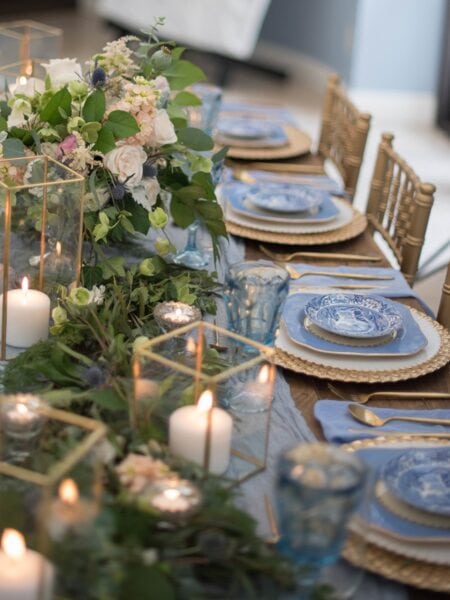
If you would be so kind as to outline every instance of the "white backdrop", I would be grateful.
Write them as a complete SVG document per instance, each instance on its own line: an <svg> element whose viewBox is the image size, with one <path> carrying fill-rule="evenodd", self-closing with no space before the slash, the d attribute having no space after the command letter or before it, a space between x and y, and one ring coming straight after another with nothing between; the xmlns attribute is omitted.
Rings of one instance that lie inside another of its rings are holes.
<svg viewBox="0 0 450 600"><path fill-rule="evenodd" d="M252 56L270 0L99 0L93 4L96 11L103 17L132 30L138 31L153 23L154 16L166 16L166 24L162 30L163 37L174 40L181 44L204 50L211 51L240 59L247 59Z"/></svg>

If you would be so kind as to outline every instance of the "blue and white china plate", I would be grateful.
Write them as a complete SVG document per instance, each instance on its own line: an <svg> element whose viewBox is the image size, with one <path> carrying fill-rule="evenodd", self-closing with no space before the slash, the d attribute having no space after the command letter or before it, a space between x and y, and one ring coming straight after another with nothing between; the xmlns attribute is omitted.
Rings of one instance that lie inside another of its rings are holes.
<svg viewBox="0 0 450 600"><path fill-rule="evenodd" d="M305 328L304 323L306 315L305 308L309 301L317 296L312 294L299 293L289 295L283 308L282 317L286 332L291 341L298 345L323 354L372 357L397 357L415 355L427 345L427 339L409 310L406 306L395 303L395 307L402 318L402 325L397 331L396 336L386 343L376 346L359 346L356 339L352 347L352 338L345 338L345 344L327 340L317 336Z"/></svg>
<svg viewBox="0 0 450 600"><path fill-rule="evenodd" d="M251 140L255 140L272 137L283 130L280 126L274 123L256 119L232 118L224 118L219 121L217 128L219 135L232 138Z"/></svg>
<svg viewBox="0 0 450 600"><path fill-rule="evenodd" d="M257 208L249 198L250 197L254 198L257 194L263 191L266 187L265 183L250 185L238 182L225 185L222 193L233 210L237 213L256 220L266 221L276 223L295 223L300 224L324 223L335 220L340 213L339 209L333 201L330 193L321 191L322 197L322 203L315 212L308 212L292 213L288 215L271 212ZM280 188L287 194L292 190L297 190L302 187L294 184L280 184Z"/></svg>
<svg viewBox="0 0 450 600"><path fill-rule="evenodd" d="M390 492L403 501L418 509L441 515L450 516L450 448L439 448L431 450L414 449L397 456L388 462L383 469L381 477Z"/></svg>
<svg viewBox="0 0 450 600"><path fill-rule="evenodd" d="M324 197L324 193L311 187L305 186L300 186L296 189L291 185L286 188L287 184L266 184L263 189L259 189L256 193L251 193L246 197L253 205L260 209L272 212L284 213L288 214L309 211L318 210L323 202Z"/></svg>
<svg viewBox="0 0 450 600"><path fill-rule="evenodd" d="M377 338L385 336L399 328L402 323L402 318L394 303L381 297L362 294L352 294L335 293L317 296L308 302L305 308L305 313L313 324L327 331L341 336L353 338Z"/></svg>

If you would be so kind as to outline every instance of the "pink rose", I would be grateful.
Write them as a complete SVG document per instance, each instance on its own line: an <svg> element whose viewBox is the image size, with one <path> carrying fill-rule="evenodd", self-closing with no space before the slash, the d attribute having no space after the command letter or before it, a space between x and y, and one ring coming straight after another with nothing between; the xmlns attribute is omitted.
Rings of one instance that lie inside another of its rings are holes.
<svg viewBox="0 0 450 600"><path fill-rule="evenodd" d="M77 138L74 134L70 134L59 144L59 148L63 155L71 152L77 148L78 144Z"/></svg>

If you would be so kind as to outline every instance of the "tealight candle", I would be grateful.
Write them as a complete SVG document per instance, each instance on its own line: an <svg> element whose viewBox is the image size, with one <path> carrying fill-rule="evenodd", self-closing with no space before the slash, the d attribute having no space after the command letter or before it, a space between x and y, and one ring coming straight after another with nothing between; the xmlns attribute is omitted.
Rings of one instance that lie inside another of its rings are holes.
<svg viewBox="0 0 450 600"><path fill-rule="evenodd" d="M256 379L249 381L243 385L242 389L236 393L234 397L230 398L229 404L231 408L239 412L246 413L254 413L267 411L270 407L272 397L273 377L271 369L268 364L264 364L259 371Z"/></svg>
<svg viewBox="0 0 450 600"><path fill-rule="evenodd" d="M23 459L30 455L34 442L41 432L45 421L45 417L42 413L43 402L39 397L28 394L18 394L16 395L6 396L1 404L1 415L5 437L7 441L7 453L17 459Z"/></svg>
<svg viewBox="0 0 450 600"><path fill-rule="evenodd" d="M58 499L53 502L50 510L49 531L52 538L56 540L60 540L70 531L80 531L86 527L95 517L97 513L97 507L95 502L80 497L78 487L73 479L66 479L61 482L58 492Z"/></svg>
<svg viewBox="0 0 450 600"><path fill-rule="evenodd" d="M159 511L169 519L175 519L184 518L196 511L199 507L201 502L201 495L199 489L190 481L173 477L159 480L153 487L150 502L151 506Z"/></svg>
<svg viewBox="0 0 450 600"><path fill-rule="evenodd" d="M8 291L7 294L7 310L6 343L11 346L22 348L28 348L39 341L47 339L49 330L50 310L50 298L44 293L37 290L30 290L28 279L26 276L22 282L22 288ZM3 301L4 293L0 297L0 314L2 314L3 308Z"/></svg>
<svg viewBox="0 0 450 600"><path fill-rule="evenodd" d="M39 598L43 600L49 600L52 595L54 572L52 565L40 554L27 548L22 534L13 529L5 529L1 540L0 563L0 598L7 600L35 600Z"/></svg>
<svg viewBox="0 0 450 600"><path fill-rule="evenodd" d="M168 301L157 304L154 310L154 316L157 322L163 330L167 332L200 320L201 318L201 313L199 309L195 307L182 302Z"/></svg>
<svg viewBox="0 0 450 600"><path fill-rule="evenodd" d="M221 474L225 472L228 466L230 458L232 429L233 422L231 416L225 411L213 405L213 397L210 391L206 390L200 397L197 405L184 406L173 412L169 421L169 443L170 449L173 453L198 464L203 465L205 460L205 449L208 429L210 425L209 472L216 474Z"/></svg>

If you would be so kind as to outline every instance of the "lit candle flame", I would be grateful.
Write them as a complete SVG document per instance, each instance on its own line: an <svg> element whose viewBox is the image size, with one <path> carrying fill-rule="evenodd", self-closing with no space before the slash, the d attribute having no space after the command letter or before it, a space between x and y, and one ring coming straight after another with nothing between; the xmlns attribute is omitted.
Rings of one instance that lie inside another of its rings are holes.
<svg viewBox="0 0 450 600"><path fill-rule="evenodd" d="M56 255L58 258L61 257L62 249L61 242L59 241L56 242L56 247L55 252L56 250Z"/></svg>
<svg viewBox="0 0 450 600"><path fill-rule="evenodd" d="M25 404L21 403L18 403L16 407L17 412L22 415L25 415L29 413L28 408Z"/></svg>
<svg viewBox="0 0 450 600"><path fill-rule="evenodd" d="M1 547L3 551L8 557L12 559L17 560L21 558L25 555L26 551L26 546L24 538L22 534L16 530L10 528L6 528L3 533L1 540Z"/></svg>
<svg viewBox="0 0 450 600"><path fill-rule="evenodd" d="M213 405L213 395L211 391L209 390L205 390L200 396L200 397L197 404L197 408L200 412L204 413L210 411Z"/></svg>
<svg viewBox="0 0 450 600"><path fill-rule="evenodd" d="M22 286L21 286L24 293L27 293L29 288L29 282L28 277L24 277L22 281Z"/></svg>
<svg viewBox="0 0 450 600"><path fill-rule="evenodd" d="M196 350L196 344L193 338L189 337L187 340L186 346L186 350L188 353L195 354Z"/></svg>
<svg viewBox="0 0 450 600"><path fill-rule="evenodd" d="M270 370L269 365L265 364L261 369L258 375L258 383L263 384L265 384L269 382L270 374Z"/></svg>
<svg viewBox="0 0 450 600"><path fill-rule="evenodd" d="M59 496L63 503L72 506L76 504L79 498L79 493L78 488L76 484L73 479L66 479L59 485Z"/></svg>
<svg viewBox="0 0 450 600"><path fill-rule="evenodd" d="M19 77L19 85L23 86L27 84L27 77L23 75Z"/></svg>
<svg viewBox="0 0 450 600"><path fill-rule="evenodd" d="M25 69L25 74L29 76L31 76L33 71L33 65L32 60L29 59L27 62Z"/></svg>
<svg viewBox="0 0 450 600"><path fill-rule="evenodd" d="M164 491L163 493L166 498L171 501L177 500L180 496L180 491L177 489L175 489L171 488Z"/></svg>

